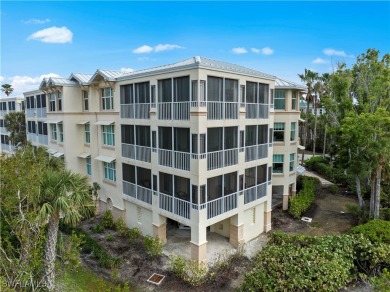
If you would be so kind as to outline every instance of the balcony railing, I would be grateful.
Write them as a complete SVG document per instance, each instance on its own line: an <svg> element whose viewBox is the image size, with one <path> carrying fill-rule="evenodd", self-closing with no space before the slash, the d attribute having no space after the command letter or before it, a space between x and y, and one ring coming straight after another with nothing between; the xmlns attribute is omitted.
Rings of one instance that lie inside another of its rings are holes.
<svg viewBox="0 0 390 292"><path fill-rule="evenodd" d="M172 102L158 103L158 119L163 120L189 120L190 118L190 102L186 101L188 102Z"/></svg>
<svg viewBox="0 0 390 292"><path fill-rule="evenodd" d="M268 104L246 103L246 118L249 119L257 119L261 118L262 119L266 119L269 117L269 113Z"/></svg>
<svg viewBox="0 0 390 292"><path fill-rule="evenodd" d="M259 199L267 195L267 182L264 182L264 183L257 185L254 186L244 190L244 204L246 204Z"/></svg>
<svg viewBox="0 0 390 292"><path fill-rule="evenodd" d="M128 144L122 143L122 157L130 158L131 159L138 160L146 162L151 162L151 147Z"/></svg>
<svg viewBox="0 0 390 292"><path fill-rule="evenodd" d="M36 111L36 116L39 118L46 118L47 116L47 108L45 107L43 108L37 108Z"/></svg>
<svg viewBox="0 0 390 292"><path fill-rule="evenodd" d="M170 167L172 167L183 170L189 171L190 169L190 153L163 149L158 149L158 157L159 165Z"/></svg>
<svg viewBox="0 0 390 292"><path fill-rule="evenodd" d="M238 119L239 107L239 103L237 102L207 102L207 118L210 120L214 120L233 119Z"/></svg>
<svg viewBox="0 0 390 292"><path fill-rule="evenodd" d="M0 127L0 134L8 134L8 130L7 132L6 127Z"/></svg>
<svg viewBox="0 0 390 292"><path fill-rule="evenodd" d="M123 181L123 192L124 194L144 202L150 204L151 206L152 202L152 190L129 182Z"/></svg>
<svg viewBox="0 0 390 292"><path fill-rule="evenodd" d="M238 206L238 193L236 192L220 198L215 199L206 203L207 207L207 219L209 219L217 216L237 208ZM204 205L203 203L201 206Z"/></svg>
<svg viewBox="0 0 390 292"><path fill-rule="evenodd" d="M174 214L185 218L190 219L190 217L191 203L187 201L162 193L158 193L159 197L159 208Z"/></svg>
<svg viewBox="0 0 390 292"><path fill-rule="evenodd" d="M47 135L39 134L38 135L38 143L42 145L48 145L48 137Z"/></svg>
<svg viewBox="0 0 390 292"><path fill-rule="evenodd" d="M36 109L34 108L30 108L25 110L26 116L27 117L35 117Z"/></svg>
<svg viewBox="0 0 390 292"><path fill-rule="evenodd" d="M37 137L36 133L27 133L27 140L31 142L36 142L36 135Z"/></svg>
<svg viewBox="0 0 390 292"><path fill-rule="evenodd" d="M120 114L121 118L136 119L150 119L150 104L148 103L137 103L133 104L122 104L121 107L121 112Z"/></svg>
<svg viewBox="0 0 390 292"><path fill-rule="evenodd" d="M265 158L268 156L268 144L259 144L261 145L257 145L249 146L245 147L245 160L246 162L260 159Z"/></svg>
<svg viewBox="0 0 390 292"><path fill-rule="evenodd" d="M218 151L207 153L207 170L211 170L229 166L234 165L238 163L238 148L233 148L235 149L231 149Z"/></svg>

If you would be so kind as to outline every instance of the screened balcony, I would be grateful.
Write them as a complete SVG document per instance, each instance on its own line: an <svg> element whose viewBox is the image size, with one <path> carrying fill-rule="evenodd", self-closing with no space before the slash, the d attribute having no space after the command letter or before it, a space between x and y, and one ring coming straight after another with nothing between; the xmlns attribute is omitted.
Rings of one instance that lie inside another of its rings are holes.
<svg viewBox="0 0 390 292"><path fill-rule="evenodd" d="M251 82L247 81L246 86L245 106L246 108L246 118L249 119L260 119L258 118L267 119L269 116L269 85L260 83Z"/></svg>
<svg viewBox="0 0 390 292"><path fill-rule="evenodd" d="M188 171L190 170L190 160L191 156L190 151L190 128L179 128L163 127L159 127L158 132L159 144L158 155L158 159L159 165L175 168Z"/></svg>
<svg viewBox="0 0 390 292"><path fill-rule="evenodd" d="M238 119L239 115L238 86L238 80L228 79L227 78L211 77L209 76L207 79L207 118L210 120L237 119Z"/></svg>
<svg viewBox="0 0 390 292"><path fill-rule="evenodd" d="M150 119L150 109L151 105L150 94L150 86L149 82L143 82L139 83L124 85L120 87L120 103L121 101L120 110L120 114L121 118L136 119Z"/></svg>
<svg viewBox="0 0 390 292"><path fill-rule="evenodd" d="M152 203L152 194L153 194L151 182L151 170L140 167L137 167L133 165L123 164L122 163L123 183L123 193L126 195L144 202L151 205Z"/></svg>
<svg viewBox="0 0 390 292"><path fill-rule="evenodd" d="M159 208L174 214L185 218L190 219L191 204L190 201L190 180L186 178L165 173L160 173L159 176Z"/></svg>
<svg viewBox="0 0 390 292"><path fill-rule="evenodd" d="M191 104L190 97L190 79L188 75L183 77L171 78L158 81L158 106L157 104L158 119L163 120L190 120L190 108Z"/></svg>
<svg viewBox="0 0 390 292"><path fill-rule="evenodd" d="M237 172L227 174L207 179L207 202L203 204L207 209L207 219L209 219L217 216L237 208L238 206L238 200L237 177Z"/></svg>
<svg viewBox="0 0 390 292"><path fill-rule="evenodd" d="M267 195L267 165L265 164L255 167L249 168L245 170L245 180L244 184L245 186L243 191L244 193L244 203L246 204L259 199Z"/></svg>
<svg viewBox="0 0 390 292"><path fill-rule="evenodd" d="M234 165L238 163L238 127L226 127L224 128L208 128L207 135L207 170L211 170L229 166Z"/></svg>
<svg viewBox="0 0 390 292"><path fill-rule="evenodd" d="M246 126L245 133L245 160L246 162L260 159L268 157L268 125L254 125L252 126Z"/></svg>
<svg viewBox="0 0 390 292"><path fill-rule="evenodd" d="M150 128L151 127L147 126L122 125L121 126L121 131L122 153L122 157L124 157L136 160L147 162L151 162L151 149L150 132Z"/></svg>

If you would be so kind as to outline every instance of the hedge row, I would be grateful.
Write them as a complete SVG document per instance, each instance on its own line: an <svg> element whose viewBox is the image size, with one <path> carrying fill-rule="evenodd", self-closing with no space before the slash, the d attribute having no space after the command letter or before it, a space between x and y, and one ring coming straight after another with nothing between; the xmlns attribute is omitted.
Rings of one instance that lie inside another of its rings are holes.
<svg viewBox="0 0 390 292"><path fill-rule="evenodd" d="M307 177L303 177L303 187L297 195L291 197L290 200L289 213L295 218L300 218L303 212L307 211L314 202L316 190L320 184L319 178Z"/></svg>

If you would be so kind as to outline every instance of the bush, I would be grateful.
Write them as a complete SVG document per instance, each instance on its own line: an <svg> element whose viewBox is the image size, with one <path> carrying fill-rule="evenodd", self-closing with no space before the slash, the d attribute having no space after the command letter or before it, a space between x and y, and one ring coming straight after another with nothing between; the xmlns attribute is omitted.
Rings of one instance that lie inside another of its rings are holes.
<svg viewBox="0 0 390 292"><path fill-rule="evenodd" d="M112 234L108 236L107 236L106 240L111 242L112 241L114 240L114 236Z"/></svg>
<svg viewBox="0 0 390 292"><path fill-rule="evenodd" d="M135 245L140 244L142 237L142 233L140 229L136 227L135 228L131 228L128 233L128 236L130 240L130 244L131 244Z"/></svg>
<svg viewBox="0 0 390 292"><path fill-rule="evenodd" d="M193 286L198 286L206 281L207 281L208 269L206 264L202 263L199 264L197 261L192 260L188 261L178 256L171 256L170 261L171 271L179 278Z"/></svg>
<svg viewBox="0 0 390 292"><path fill-rule="evenodd" d="M247 291L337 291L362 274L372 275L390 262L390 245L374 244L361 235L346 235L315 237L298 235L289 235L279 232L275 232L270 235L271 239L266 247L256 255L253 270L245 274L241 290Z"/></svg>
<svg viewBox="0 0 390 292"><path fill-rule="evenodd" d="M297 219L301 217L302 213L309 209L312 204L314 203L316 187L316 181L311 178L304 177L303 180L303 187L301 191L296 195L290 198L290 203L289 212L293 217Z"/></svg>
<svg viewBox="0 0 390 292"><path fill-rule="evenodd" d="M155 257L161 254L163 250L163 242L158 238L156 238L148 235L144 237L144 247L146 252L148 256L153 257Z"/></svg>
<svg viewBox="0 0 390 292"><path fill-rule="evenodd" d="M115 227L115 223L111 211L107 210L103 213L101 221L103 225L105 228L114 229Z"/></svg>
<svg viewBox="0 0 390 292"><path fill-rule="evenodd" d="M339 190L337 185L331 185L329 188L329 189L332 194L336 194L338 191Z"/></svg>
<svg viewBox="0 0 390 292"><path fill-rule="evenodd" d="M119 218L115 223L115 228L117 232L120 237L127 237L129 232L129 230L126 225L126 224L122 218Z"/></svg>
<svg viewBox="0 0 390 292"><path fill-rule="evenodd" d="M105 229L103 225L99 224L95 225L97 226L91 227L91 231L94 233L103 233Z"/></svg>
<svg viewBox="0 0 390 292"><path fill-rule="evenodd" d="M390 223L389 221L381 220L372 220L364 224L353 227L349 232L349 233L354 234L362 234L366 237L371 241L377 243L383 243L390 244Z"/></svg>
<svg viewBox="0 0 390 292"><path fill-rule="evenodd" d="M385 268L380 275L381 276L376 277L372 277L370 280L370 284L371 283L373 287L373 291L384 292L389 292L390 290L390 271Z"/></svg>
<svg viewBox="0 0 390 292"><path fill-rule="evenodd" d="M357 218L357 219L360 224L362 223L366 223L368 220L368 210L363 208L361 208L356 204L347 204L346 207L347 211Z"/></svg>
<svg viewBox="0 0 390 292"><path fill-rule="evenodd" d="M319 163L323 163L323 164L327 163L325 159L321 156L313 156L309 159L304 161L305 166L311 170L315 170L317 164Z"/></svg>

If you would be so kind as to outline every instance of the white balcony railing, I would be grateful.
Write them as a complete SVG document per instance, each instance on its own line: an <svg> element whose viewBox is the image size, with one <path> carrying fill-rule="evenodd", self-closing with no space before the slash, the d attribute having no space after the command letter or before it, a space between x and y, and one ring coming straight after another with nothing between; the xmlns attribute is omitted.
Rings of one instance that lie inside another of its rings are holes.
<svg viewBox="0 0 390 292"><path fill-rule="evenodd" d="M170 167L172 167L183 170L189 171L190 169L190 153L163 149L158 149L158 157L159 165Z"/></svg>
<svg viewBox="0 0 390 292"><path fill-rule="evenodd" d="M38 134L38 143L42 145L48 145L48 135Z"/></svg>
<svg viewBox="0 0 390 292"><path fill-rule="evenodd" d="M238 193L236 192L220 198L215 199L206 203L207 205L207 219L209 219L217 216L232 210L238 207Z"/></svg>
<svg viewBox="0 0 390 292"><path fill-rule="evenodd" d="M244 204L246 204L259 199L267 195L267 182L264 182L264 183L257 185L251 187L244 190Z"/></svg>
<svg viewBox="0 0 390 292"><path fill-rule="evenodd" d="M268 144L259 144L261 145L257 145L249 146L245 147L245 160L246 162L260 159L265 158L267 157L268 153Z"/></svg>
<svg viewBox="0 0 390 292"><path fill-rule="evenodd" d="M27 140L31 142L36 142L36 136L38 136L34 133L27 133Z"/></svg>
<svg viewBox="0 0 390 292"><path fill-rule="evenodd" d="M9 151L10 147L10 145L1 143L1 147L2 151Z"/></svg>
<svg viewBox="0 0 390 292"><path fill-rule="evenodd" d="M26 118L27 117L35 117L36 109L34 108L28 108L30 109L25 109Z"/></svg>
<svg viewBox="0 0 390 292"><path fill-rule="evenodd" d="M36 111L36 116L39 118L46 118L47 116L47 108L45 107L43 108L37 108Z"/></svg>
<svg viewBox="0 0 390 292"><path fill-rule="evenodd" d="M174 214L185 218L190 219L190 217L191 203L187 201L162 193L158 193L159 195L159 208Z"/></svg>
<svg viewBox="0 0 390 292"><path fill-rule="evenodd" d="M207 118L210 120L214 120L233 119L238 119L239 107L239 103L237 102L209 102L211 101L207 102Z"/></svg>
<svg viewBox="0 0 390 292"><path fill-rule="evenodd" d="M269 117L269 113L268 104L261 104L251 103L247 103L246 106L246 118L249 119L260 119L258 118L266 119Z"/></svg>
<svg viewBox="0 0 390 292"><path fill-rule="evenodd" d="M122 157L127 157L125 158L133 159L146 162L151 162L151 147L128 144L122 143Z"/></svg>
<svg viewBox="0 0 390 292"><path fill-rule="evenodd" d="M121 112L120 114L121 118L138 119L149 119L150 117L150 104L148 103L136 103L134 104L122 104L121 107Z"/></svg>
<svg viewBox="0 0 390 292"><path fill-rule="evenodd" d="M191 103L191 107L206 107L206 103L208 102L205 101L192 101Z"/></svg>
<svg viewBox="0 0 390 292"><path fill-rule="evenodd" d="M152 204L152 190L129 182L123 181L123 192L124 194L144 202L150 204Z"/></svg>
<svg viewBox="0 0 390 292"><path fill-rule="evenodd" d="M189 120L190 118L190 102L186 101L187 102L170 102L158 103L158 119L163 120Z"/></svg>
<svg viewBox="0 0 390 292"><path fill-rule="evenodd" d="M234 148L232 149L224 150L207 153L207 170L211 170L237 164L238 162L238 148Z"/></svg>

